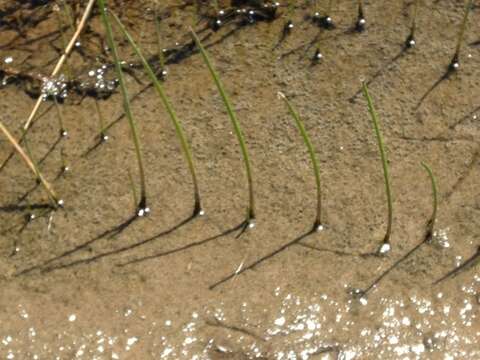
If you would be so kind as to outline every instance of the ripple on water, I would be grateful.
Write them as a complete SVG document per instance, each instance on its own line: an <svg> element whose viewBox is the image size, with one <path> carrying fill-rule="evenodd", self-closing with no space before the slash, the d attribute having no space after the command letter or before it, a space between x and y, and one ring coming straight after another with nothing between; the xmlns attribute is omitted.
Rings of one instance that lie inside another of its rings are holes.
<svg viewBox="0 0 480 360"><path fill-rule="evenodd" d="M110 314L112 327L107 329L77 321L80 312L64 314L67 321L55 325L57 333L53 334L50 328L45 332L36 320L35 310L22 305L18 306L18 317L21 328L19 332L0 333L0 357L8 359L64 358L70 352L77 359L119 359L148 352L155 357L162 359L210 359L212 351L227 353L241 352L252 358L266 356L276 359L308 359L320 353L326 359L359 359L367 357L401 358L422 358L427 354L448 358L480 358L480 350L477 345L480 338L479 314L477 300L480 282L480 276L475 275L461 287L462 291L453 294L437 291L431 294L431 298L417 294L406 297L399 296L382 297L376 293L371 296L367 304L359 306L357 301L347 295L342 299L322 292L308 297L283 292L279 287L273 290L275 302L268 310L245 300L239 301L237 305L220 302L204 308L195 309L186 319L176 321L154 319L148 312L148 308L135 308L125 307ZM214 333L206 331L205 320L214 318L218 322ZM114 323L122 324L120 332Z"/></svg>

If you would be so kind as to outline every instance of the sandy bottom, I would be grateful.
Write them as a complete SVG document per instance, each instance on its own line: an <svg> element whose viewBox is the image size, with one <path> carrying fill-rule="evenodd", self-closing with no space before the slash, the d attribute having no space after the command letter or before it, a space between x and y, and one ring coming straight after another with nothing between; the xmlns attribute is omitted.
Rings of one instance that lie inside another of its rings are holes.
<svg viewBox="0 0 480 360"><path fill-rule="evenodd" d="M200 32L229 93L244 131L252 160L257 211L256 227L236 238L247 204L246 180L238 144L220 98L199 54L189 54L169 67L165 87L192 144L205 214L191 219L193 203L192 184L172 124L146 77L134 65L126 78L138 124L146 166L149 217L136 219L118 233L114 230L134 214L128 171L138 188L137 167L127 120L121 119L108 130L109 140L92 150L99 129L94 99L71 90L61 107L68 136L58 141L58 117L51 101L45 101L28 137L33 156L66 204L64 210L52 212L42 207L48 199L17 155L0 172L0 357L8 359L431 359L480 359L480 269L477 264L437 284L433 283L474 255L480 243L480 101L479 8L472 11L461 55L461 68L434 87L450 62L463 12L462 2L426 0L419 6L416 49L402 51L410 21L410 5L394 1L369 1L365 7L368 28L361 34L348 31L356 19L355 2L340 1L331 15L338 27L323 31L304 18L313 8L299 6L294 10L294 30L279 44L285 18L238 27L231 22L216 32ZM51 72L62 45L52 4L9 11L16 2L1 1L0 26L1 121L18 137L41 86L41 77ZM109 61L102 50L102 28L96 12L68 64L76 79L83 83L113 79L112 68L96 71ZM359 91L361 78L367 80L378 111L389 157L393 197L392 251L382 257L367 255L377 250L385 233L387 215L381 164L366 104ZM322 178L324 230L307 235L316 214L315 184L309 158L295 125L276 92L283 91L301 113L319 158ZM148 54L156 54L156 36L148 2L141 1L134 8L116 1L115 7ZM162 27L166 47L189 42L188 27L196 23L195 7L170 0ZM363 297L351 295L353 289L363 289L423 240L432 208L431 183L420 162L429 163L438 181L439 207L432 242L422 244ZM98 100L107 124L122 115L121 95L117 92L105 100ZM0 162L9 155L12 146L0 136ZM124 45L120 50L128 65L137 60ZM324 59L314 66L310 60L318 46ZM58 177L63 160L72 170ZM29 213L37 217L26 223Z"/></svg>

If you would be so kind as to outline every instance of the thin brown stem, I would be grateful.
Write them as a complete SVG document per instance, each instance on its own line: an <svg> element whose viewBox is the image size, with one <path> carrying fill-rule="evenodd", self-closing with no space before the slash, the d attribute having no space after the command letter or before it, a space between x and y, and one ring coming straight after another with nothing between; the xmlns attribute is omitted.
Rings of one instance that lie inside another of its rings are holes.
<svg viewBox="0 0 480 360"><path fill-rule="evenodd" d="M89 0L81 20L78 25L76 31L73 35L70 41L64 51L62 55L59 59L54 69L51 74L51 77L55 77L59 72L63 65L65 61L71 52L86 23L87 20L92 10L95 0ZM32 121L39 109L42 102L42 95L40 95L37 100L37 101L24 126L27 131Z"/></svg>
<svg viewBox="0 0 480 360"><path fill-rule="evenodd" d="M47 193L55 208L59 206L63 205L63 201L58 199L58 198L52 187L43 176L30 158L20 146L15 139L0 120L0 129L4 134L12 145L30 169L34 174L37 179L41 182Z"/></svg>

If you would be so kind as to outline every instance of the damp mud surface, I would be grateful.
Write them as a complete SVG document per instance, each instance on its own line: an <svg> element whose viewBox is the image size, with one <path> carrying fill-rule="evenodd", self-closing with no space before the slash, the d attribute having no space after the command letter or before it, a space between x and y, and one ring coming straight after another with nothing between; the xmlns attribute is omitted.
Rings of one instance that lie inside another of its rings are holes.
<svg viewBox="0 0 480 360"><path fill-rule="evenodd" d="M322 30L305 16L313 13L313 5L296 4L292 17L295 26L280 43L288 10L282 5L273 21L227 23L216 31L205 29L206 20L199 19L196 6L183 1L167 1L162 6L161 28L165 48L180 48L190 42L189 27L197 28L226 87L244 131L252 161L257 211L256 226L237 238L238 226L244 219L248 198L244 168L238 143L219 95L199 54L187 46L179 57L170 52L164 86L193 147L205 215L193 218L193 187L170 119L131 51L117 33L145 159L149 215L118 228L135 214L128 171L138 191L137 165L127 120L122 117L107 130L109 140L95 147L99 132L95 98L108 124L124 114L98 13L96 9L62 73L73 79L60 106L68 136L59 140L57 113L50 98L44 101L28 135L29 147L42 172L65 202L64 208L53 212L43 206L49 199L17 154L0 171L0 358L11 359L480 359L480 264L438 283L433 283L474 255L480 243L480 12L478 6L471 12L458 70L430 91L449 66L463 14L463 2L426 0L418 8L416 48L403 51L410 24L411 2L370 0L364 4L366 27L361 34L350 30L357 20L356 1L339 1L330 14L337 27ZM42 77L49 76L63 48L53 1L20 2L0 1L0 119L17 139L42 89ZM394 213L390 253L372 257L385 235L387 208L380 159L365 99L357 93L363 80L373 79L368 86L379 114L390 166ZM158 48L150 2L108 1L154 63ZM323 191L323 230L300 238L310 230L315 216L315 182L308 154L292 118L277 93L284 92L300 113L314 145L320 163ZM432 241L421 246L362 297L352 296L353 289L363 289L423 239L432 208L430 181L420 161L431 166L439 187L439 208ZM0 162L7 158L13 148L1 134ZM80 18L86 1L72 4L74 18ZM102 96L93 91L98 80L110 89ZM311 61L318 46L324 58L316 64ZM249 270L241 271L263 257L267 258ZM71 170L60 175L62 160ZM73 33L65 21L67 42ZM240 274L218 283L236 270ZM273 257L268 255L290 243Z"/></svg>

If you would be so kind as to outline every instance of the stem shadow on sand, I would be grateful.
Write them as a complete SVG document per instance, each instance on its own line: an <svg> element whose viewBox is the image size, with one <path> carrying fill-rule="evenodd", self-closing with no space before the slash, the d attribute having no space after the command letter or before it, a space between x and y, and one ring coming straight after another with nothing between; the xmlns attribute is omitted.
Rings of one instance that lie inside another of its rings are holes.
<svg viewBox="0 0 480 360"><path fill-rule="evenodd" d="M366 287L363 289L354 289L353 294L357 297L361 297L366 296L369 291L370 291L379 284L381 280L383 280L386 276L403 262L407 259L423 245L429 242L430 237L425 236L423 240L415 246L404 255L393 263L393 264L377 277Z"/></svg>
<svg viewBox="0 0 480 360"><path fill-rule="evenodd" d="M358 257L363 258L367 258L371 257L378 258L379 256L377 252L357 253L353 252L349 252L330 248L320 247L306 243L300 242L296 244L296 245L313 250L319 252L324 252L333 254L339 256Z"/></svg>
<svg viewBox="0 0 480 360"><path fill-rule="evenodd" d="M364 83L368 86L371 84L378 78L388 70L391 66L397 62L404 56L410 52L408 52L409 48L407 46L403 46L401 50L384 65ZM362 94L362 87L360 87L354 95L348 99L351 103L354 103L360 94Z"/></svg>
<svg viewBox="0 0 480 360"><path fill-rule="evenodd" d="M14 275L15 277L28 274L32 272L40 269L56 261L60 260L77 252L83 250L87 248L94 243L99 240L107 237L112 238L119 234L123 231L136 220L140 218L136 215L131 216L126 220L119 224L103 232L92 239L85 242L50 259L41 264L35 265L26 269L22 270Z"/></svg>
<svg viewBox="0 0 480 360"><path fill-rule="evenodd" d="M443 281L448 279L449 278L453 278L459 275L464 272L469 270L475 266L479 265L480 263L480 246L479 246L476 251L471 257L461 264L449 272L439 279L434 282L433 285L436 285Z"/></svg>
<svg viewBox="0 0 480 360"><path fill-rule="evenodd" d="M54 209L54 207L49 203L40 203L36 204L25 204L27 205L13 204L1 205L0 208L0 212L5 212L9 213L18 212L22 212L27 210L44 209Z"/></svg>
<svg viewBox="0 0 480 360"><path fill-rule="evenodd" d="M21 204L24 201L40 186L40 182L36 180L35 184L19 197L17 201L17 205Z"/></svg>
<svg viewBox="0 0 480 360"><path fill-rule="evenodd" d="M130 245L125 246L120 248L109 251L103 252L88 258L75 260L70 262L44 267L41 269L41 273L48 273L57 270L71 268L80 265L85 265L96 261L106 257L111 256L117 255L121 253L129 251L144 245L160 238L168 235L172 233L196 218L196 214L193 214L168 229L148 238Z"/></svg>
<svg viewBox="0 0 480 360"><path fill-rule="evenodd" d="M211 320L206 320L205 324L211 327L214 327L228 330L229 331L239 333L252 338L257 341L266 342L267 340L262 336L246 328L235 325L231 325L224 322L216 318L215 318Z"/></svg>
<svg viewBox="0 0 480 360"><path fill-rule="evenodd" d="M414 109L417 110L421 107L426 98L439 86L445 81L449 79L454 72L454 70L450 68L448 68L440 78L435 81L433 85L429 88L419 100L417 104Z"/></svg>
<svg viewBox="0 0 480 360"><path fill-rule="evenodd" d="M55 149L64 137L60 135L60 137L59 135L53 144L52 142L52 144L45 154L43 155L41 159L40 158L37 165L41 165Z"/></svg>
<svg viewBox="0 0 480 360"><path fill-rule="evenodd" d="M132 264L134 264L149 260L160 258L166 256L180 252L186 251L186 250L206 244L222 237L227 236L234 232L243 228L245 222L241 222L241 223L220 233L202 240L195 242L190 243L186 245L169 250L165 251L159 253L138 258L130 260L124 263L117 264L118 267L123 267Z"/></svg>
<svg viewBox="0 0 480 360"><path fill-rule="evenodd" d="M250 270L256 267L262 263L272 258L285 250L298 243L310 235L317 233L315 229L312 229L307 232L297 237L271 252L256 260L247 266L233 272L211 285L209 287L210 290L213 290L224 283L230 280L236 276L248 270Z"/></svg>
<svg viewBox="0 0 480 360"><path fill-rule="evenodd" d="M480 105L462 117L458 119L450 125L449 126L449 130L453 130L467 120L473 117L475 113L480 112Z"/></svg>
<svg viewBox="0 0 480 360"><path fill-rule="evenodd" d="M380 283L380 281L386 277L393 270L418 250L421 246L430 242L433 236L433 231L436 220L438 201L438 192L435 178L432 171L428 165L422 162L421 164L426 171L430 180L432 192L432 214L426 224L424 234L421 242L420 242L410 250L407 253L397 260L388 268L371 282L366 288L362 289L355 289L351 293L357 297L363 297L367 295L367 293Z"/></svg>

